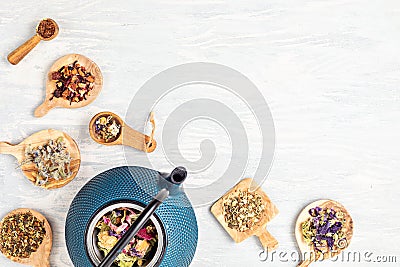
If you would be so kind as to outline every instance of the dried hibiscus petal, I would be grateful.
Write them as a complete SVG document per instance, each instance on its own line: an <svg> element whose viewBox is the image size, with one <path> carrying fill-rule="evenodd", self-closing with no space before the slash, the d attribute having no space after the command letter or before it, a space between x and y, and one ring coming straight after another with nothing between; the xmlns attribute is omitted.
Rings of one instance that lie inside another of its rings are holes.
<svg viewBox="0 0 400 267"><path fill-rule="evenodd" d="M50 100L54 98L63 98L69 101L71 105L73 101L77 103L86 100L94 86L95 77L76 61L71 64L66 66L61 67L58 71L51 74L51 79L56 82L56 87Z"/></svg>

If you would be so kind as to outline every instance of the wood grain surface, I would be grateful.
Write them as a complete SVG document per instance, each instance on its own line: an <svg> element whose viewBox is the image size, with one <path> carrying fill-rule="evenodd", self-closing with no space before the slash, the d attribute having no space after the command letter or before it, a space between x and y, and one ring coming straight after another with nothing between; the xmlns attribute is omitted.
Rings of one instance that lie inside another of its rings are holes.
<svg viewBox="0 0 400 267"><path fill-rule="evenodd" d="M355 225L353 240L347 251L373 254L370 262L322 262L314 266L397 266L400 259L398 247L400 240L400 213L394 211L400 201L399 163L400 139L400 2L396 0L368 1L357 0L239 1L88 1L37 1L30 3L20 0L0 2L0 82L0 139L16 143L40 129L53 128L63 130L76 140L81 150L82 164L79 175L64 188L51 191L33 187L20 171L13 156L0 155L0 217L17 207L33 208L45 214L53 228L53 247L50 266L72 267L65 245L64 232L66 213L75 194L91 178L102 171L127 164L123 146L102 146L91 139L88 132L88 122L98 112L108 110L125 117L130 100L143 84L156 74L170 67L187 62L216 62L238 70L256 84L268 103L274 120L277 140L274 162L263 188L281 213L267 225L280 245L273 259L259 257L262 248L253 237L236 245L212 216L209 204L195 209L199 225L199 244L192 266L296 266L297 262L291 260L290 253L297 251L294 229L297 215L309 203L318 199L335 199L344 205L352 215ZM104 86L101 94L91 105L78 109L55 109L43 118L34 118L33 111L45 99L46 74L56 59L71 53L83 54L98 64L104 76ZM213 183L213 177L225 170L230 158L229 140L219 125L206 122L189 126L181 133L181 152L184 157L195 160L199 157L199 139L215 138L219 148L217 156L222 158L211 170L188 177L187 183L191 186ZM60 26L59 36L50 42L42 42L15 67L7 61L7 54L31 37L38 22L42 17L52 17ZM161 110L155 109L157 150L149 154L154 163L163 161L162 125L166 118L166 108L173 109L182 99L199 95L187 92L168 96ZM233 108L248 127L250 144L248 167L239 178L253 177L259 158L257 128L243 106L234 104ZM230 105L238 99L234 96L223 96L219 91L202 88L201 92ZM379 255L397 255L397 264L372 262ZM142 132L146 117L127 124ZM0 256L0 266L9 267L20 266ZM132 160L143 155L142 151L132 151ZM287 261L279 259L279 252L287 252ZM158 169L171 171L161 165L155 164Z"/></svg>

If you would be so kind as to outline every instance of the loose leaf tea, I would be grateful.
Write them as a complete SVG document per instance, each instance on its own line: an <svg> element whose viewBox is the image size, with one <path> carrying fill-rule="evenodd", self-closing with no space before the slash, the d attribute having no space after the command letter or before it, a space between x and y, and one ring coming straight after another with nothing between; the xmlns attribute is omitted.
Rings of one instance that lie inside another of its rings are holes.
<svg viewBox="0 0 400 267"><path fill-rule="evenodd" d="M223 210L225 221L228 225L228 227L236 230L242 232L253 229L253 226L258 222L259 222L265 209L262 199L260 195L256 193L252 193L247 190L238 190L238 192L235 192L226 198L223 203Z"/></svg>
<svg viewBox="0 0 400 267"><path fill-rule="evenodd" d="M346 226L346 221L344 212L330 208L322 208L318 206L309 210L310 218L301 224L303 238L307 244L313 247L314 251L318 254L330 252L340 249L344 249L347 245L345 224Z"/></svg>
<svg viewBox="0 0 400 267"><path fill-rule="evenodd" d="M0 245L2 253L8 256L16 257L21 258L29 258L31 254L37 251L45 236L46 232L43 222L39 220L29 212L23 213L15 214L5 217L2 222L1 232L0 239Z"/></svg>
<svg viewBox="0 0 400 267"><path fill-rule="evenodd" d="M95 129L96 136L100 139L107 143L109 143L115 141L119 136L121 128L121 124L112 116L111 115L107 116L101 116L96 120L94 125Z"/></svg>
<svg viewBox="0 0 400 267"><path fill-rule="evenodd" d="M64 141L62 136L55 140L50 140L45 144L34 148L30 145L28 145L25 151L25 159L20 165L32 164L32 163L36 165L37 173L33 174L36 177L35 184L39 186L44 186L48 184L52 180L50 179L59 180L66 179L72 175L70 168L71 158Z"/></svg>
<svg viewBox="0 0 400 267"><path fill-rule="evenodd" d="M104 253L105 257L115 245L122 237L140 214L128 208L118 208L104 215L102 219L97 223L96 227L100 230L97 236L98 238L98 248ZM158 238L155 226L150 221L144 228L140 229L137 234L118 256L115 261L115 264L120 267L124 267L143 266L148 260L152 260L148 256L153 252L155 247L156 247Z"/></svg>
<svg viewBox="0 0 400 267"><path fill-rule="evenodd" d="M51 37L55 34L56 28L56 26L52 20L46 19L40 22L37 29L37 32L42 38L47 39Z"/></svg>
<svg viewBox="0 0 400 267"><path fill-rule="evenodd" d="M54 98L62 98L69 101L70 105L73 102L77 103L86 100L90 93L94 86L95 78L90 72L86 71L86 68L78 63L78 61L76 61L71 64L61 67L58 71L51 74L51 78L56 84L56 88L50 100Z"/></svg>

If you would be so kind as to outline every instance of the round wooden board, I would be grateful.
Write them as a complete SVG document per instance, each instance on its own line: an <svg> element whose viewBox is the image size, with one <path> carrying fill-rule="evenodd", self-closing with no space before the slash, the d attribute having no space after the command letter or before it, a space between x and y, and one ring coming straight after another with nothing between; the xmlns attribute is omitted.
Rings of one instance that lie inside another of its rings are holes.
<svg viewBox="0 0 400 267"><path fill-rule="evenodd" d="M304 259L298 266L307 266L314 261L322 259L313 257L313 254L315 257L315 253L312 246L309 246L304 240L302 233L302 223L306 221L310 218L309 210L316 207L327 208L331 208L337 211L338 210L342 211L346 217L346 243L343 247L339 248L335 251L328 253L323 254L324 260L336 256L349 246L353 235L353 221L351 217L348 212L343 205L336 201L332 200L325 199L312 202L303 209L299 215L296 222L295 230L295 234L298 245L301 252L301 255L305 255L309 257Z"/></svg>
<svg viewBox="0 0 400 267"><path fill-rule="evenodd" d="M35 110L34 115L37 117L41 117L47 114L49 110L50 110L56 107L67 108L79 108L88 105L94 101L100 93L102 89L103 83L103 77L100 69L97 64L85 56L78 54L69 54L58 59L52 66L49 71L47 75L46 84L46 94L44 102ZM56 87L56 82L51 79L52 72L56 72L63 66L71 64L77 60L80 65L85 67L87 71L91 73L95 77L94 86L90 92L90 96L85 100L77 103L75 102L70 103L69 101L62 98L54 98L50 100Z"/></svg>
<svg viewBox="0 0 400 267"><path fill-rule="evenodd" d="M51 227L46 218L40 213L34 210L26 208L21 208L12 211L7 214L0 222L0 229L2 229L3 220L7 217L12 215L30 212L34 216L39 220L44 222L44 226L46 233L44 238L37 251L31 254L29 258L21 258L10 256L4 255L9 259L13 261L21 264L28 265L35 267L50 267L49 259L52 247L52 232ZM2 245L0 242L0 249L2 252Z"/></svg>
<svg viewBox="0 0 400 267"><path fill-rule="evenodd" d="M17 158L20 165L25 159L25 151L28 145L35 147L42 145L46 143L50 140L55 140L60 137L63 137L66 146L70 155L71 159L70 167L72 175L66 179L58 180L53 180L47 185L43 186L43 188L50 189L60 188L60 187L64 186L73 180L76 176L80 168L81 161L81 157L80 152L78 146L74 140L67 134L63 132L56 130L50 129L46 129L48 130L43 130L32 135L25 139L24 141L17 145L12 145L8 143L0 143L0 153L10 154ZM25 176L34 184L36 180L34 175L38 172L35 164L24 164L21 168Z"/></svg>

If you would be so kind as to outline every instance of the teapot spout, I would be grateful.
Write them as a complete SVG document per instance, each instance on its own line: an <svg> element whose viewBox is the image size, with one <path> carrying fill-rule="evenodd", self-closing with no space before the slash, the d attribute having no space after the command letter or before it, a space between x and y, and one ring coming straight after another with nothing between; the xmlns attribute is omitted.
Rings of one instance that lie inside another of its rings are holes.
<svg viewBox="0 0 400 267"><path fill-rule="evenodd" d="M170 173L159 173L158 186L158 190L166 189L168 190L171 197L177 196L181 194L183 190L181 186L182 184L185 180L187 176L187 172L185 168L183 167L177 167Z"/></svg>
<svg viewBox="0 0 400 267"><path fill-rule="evenodd" d="M184 182L187 177L187 172L185 168L180 166L178 167L177 167L166 177L164 178L168 181L176 185L180 185Z"/></svg>

